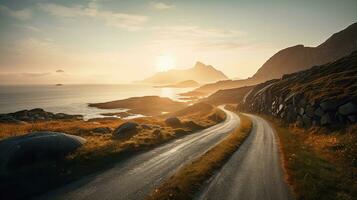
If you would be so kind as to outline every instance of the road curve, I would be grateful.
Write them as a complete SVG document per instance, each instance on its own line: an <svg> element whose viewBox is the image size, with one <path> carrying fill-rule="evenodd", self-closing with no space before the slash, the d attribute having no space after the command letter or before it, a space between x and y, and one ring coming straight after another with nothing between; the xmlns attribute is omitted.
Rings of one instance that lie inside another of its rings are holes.
<svg viewBox="0 0 357 200"><path fill-rule="evenodd" d="M180 139L175 140L171 142L149 151L135 156L123 162L119 163L112 168L75 182L36 198L34 199L63 199L68 200L73 199L77 200L84 199L103 199L101 200L113 199L138 200L143 199L157 186L164 180L174 173L179 167L191 160L201 155L220 141L238 126L240 121L237 115L221 107L220 108L226 113L227 117L225 121L209 128L193 134L188 135Z"/></svg>
<svg viewBox="0 0 357 200"><path fill-rule="evenodd" d="M279 152L278 143L273 129L268 122L261 118L254 115L247 115L252 118L253 124L252 132L245 141L224 166L210 181L196 198L200 200L235 200L239 199L248 200L283 200L292 199L289 188L284 180L284 173L282 169Z"/></svg>

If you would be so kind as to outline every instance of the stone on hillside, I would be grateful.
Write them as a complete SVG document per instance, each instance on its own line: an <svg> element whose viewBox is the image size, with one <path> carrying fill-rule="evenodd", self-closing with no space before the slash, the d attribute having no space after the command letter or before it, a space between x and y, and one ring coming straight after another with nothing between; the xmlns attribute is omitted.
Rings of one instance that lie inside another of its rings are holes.
<svg viewBox="0 0 357 200"><path fill-rule="evenodd" d="M349 102L339 107L338 112L343 115L349 115L357 113L357 106L356 104L352 102Z"/></svg>
<svg viewBox="0 0 357 200"><path fill-rule="evenodd" d="M283 111L284 107L284 105L282 104L280 104L278 109L277 112L279 114Z"/></svg>
<svg viewBox="0 0 357 200"><path fill-rule="evenodd" d="M312 117L314 116L314 110L313 106L310 105L309 104L306 108L305 112L307 116Z"/></svg>
<svg viewBox="0 0 357 200"><path fill-rule="evenodd" d="M147 124L143 124L140 126L144 129L151 129L153 128L149 125Z"/></svg>
<svg viewBox="0 0 357 200"><path fill-rule="evenodd" d="M172 127L178 127L182 125L180 120L176 117L169 117L171 118L167 118L165 121L166 124Z"/></svg>
<svg viewBox="0 0 357 200"><path fill-rule="evenodd" d="M304 127L307 128L311 127L312 123L312 121L310 117L305 114L305 116L304 114L302 118L303 118Z"/></svg>
<svg viewBox="0 0 357 200"><path fill-rule="evenodd" d="M193 121L190 121L186 122L183 124L192 130L199 130L204 128L204 127L198 124Z"/></svg>
<svg viewBox="0 0 357 200"><path fill-rule="evenodd" d="M111 128L105 127L97 127L99 128L94 128L92 131L96 133L107 134L105 133L109 133L113 130Z"/></svg>
<svg viewBox="0 0 357 200"><path fill-rule="evenodd" d="M326 113L319 107L314 111L314 113L315 115L321 117Z"/></svg>
<svg viewBox="0 0 357 200"><path fill-rule="evenodd" d="M324 102L320 103L320 107L325 111L332 111L337 110L338 106L338 102L334 100L325 100L327 101L322 101Z"/></svg>
<svg viewBox="0 0 357 200"><path fill-rule="evenodd" d="M322 126L325 126L333 123L333 118L331 114L329 113L324 114L321 118L321 121L320 122Z"/></svg>
<svg viewBox="0 0 357 200"><path fill-rule="evenodd" d="M114 137L115 136L120 137L125 137L130 136L128 135L134 133L138 131L138 128L136 128L140 125L134 122L126 122L122 124L113 132Z"/></svg>
<svg viewBox="0 0 357 200"><path fill-rule="evenodd" d="M307 103L307 101L303 96L298 103L298 106L301 107L305 107Z"/></svg>
<svg viewBox="0 0 357 200"><path fill-rule="evenodd" d="M297 126L299 127L303 127L304 124L303 119L301 116L297 116Z"/></svg>
<svg viewBox="0 0 357 200"><path fill-rule="evenodd" d="M299 108L299 112L297 112L301 115L303 115L305 113L305 109L301 107Z"/></svg>
<svg viewBox="0 0 357 200"><path fill-rule="evenodd" d="M28 165L43 161L54 160L61 158L72 152L85 143L86 141L85 139L80 137L63 133L53 132L37 132L26 134L21 136L11 137L0 141L0 165L1 170L6 170L14 168L21 166Z"/></svg>
<svg viewBox="0 0 357 200"><path fill-rule="evenodd" d="M347 117L349 122L352 124L357 122L357 116L355 115L350 115Z"/></svg>

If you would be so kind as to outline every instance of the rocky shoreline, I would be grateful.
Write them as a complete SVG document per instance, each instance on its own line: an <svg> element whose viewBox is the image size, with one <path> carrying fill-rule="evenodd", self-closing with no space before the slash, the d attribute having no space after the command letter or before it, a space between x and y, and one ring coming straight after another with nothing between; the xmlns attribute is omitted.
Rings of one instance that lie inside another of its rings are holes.
<svg viewBox="0 0 357 200"><path fill-rule="evenodd" d="M33 122L40 121L59 120L83 120L83 116L81 115L71 115L63 113L56 113L48 112L43 109L39 108L34 108L36 109L27 110L23 110L11 113L4 114L0 114L0 122L5 123L20 123Z"/></svg>

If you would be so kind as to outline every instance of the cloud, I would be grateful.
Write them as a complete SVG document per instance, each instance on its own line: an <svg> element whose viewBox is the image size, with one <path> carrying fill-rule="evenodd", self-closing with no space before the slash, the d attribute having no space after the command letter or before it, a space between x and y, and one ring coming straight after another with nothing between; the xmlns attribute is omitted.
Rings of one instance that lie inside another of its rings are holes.
<svg viewBox="0 0 357 200"><path fill-rule="evenodd" d="M173 26L160 26L151 28L156 32L158 36L156 40L151 41L149 45L158 46L162 46L166 45L169 49L169 46L179 46L193 49L206 50L213 49L211 50L224 49L224 50L231 49L240 48L248 46L250 42L245 40L244 41L242 37L246 35L244 32L238 30L230 29L222 29L204 28L199 26L193 25L177 25Z"/></svg>
<svg viewBox="0 0 357 200"><path fill-rule="evenodd" d="M142 24L148 20L148 16L130 14L110 11L106 10L99 10L97 5L95 1L91 1L86 7L78 5L70 7L60 5L52 3L42 3L38 4L38 8L43 11L48 13L54 16L66 18L89 17L87 18L97 19L102 21L106 23L107 25L120 28L127 30L132 31L140 29Z"/></svg>
<svg viewBox="0 0 357 200"><path fill-rule="evenodd" d="M151 2L150 5L153 9L158 10L167 10L175 7L175 6L171 4L167 4L162 2Z"/></svg>
<svg viewBox="0 0 357 200"><path fill-rule="evenodd" d="M61 69L59 69L55 71L57 72L55 73L64 73L65 71Z"/></svg>
<svg viewBox="0 0 357 200"><path fill-rule="evenodd" d="M19 73L19 75L26 77L41 77L51 75L51 73L47 72L34 73L32 72L27 72L23 73Z"/></svg>
<svg viewBox="0 0 357 200"><path fill-rule="evenodd" d="M21 20L26 20L31 18L32 14L30 9L14 10L11 9L6 6L2 5L0 5L0 13L2 13L8 16Z"/></svg>

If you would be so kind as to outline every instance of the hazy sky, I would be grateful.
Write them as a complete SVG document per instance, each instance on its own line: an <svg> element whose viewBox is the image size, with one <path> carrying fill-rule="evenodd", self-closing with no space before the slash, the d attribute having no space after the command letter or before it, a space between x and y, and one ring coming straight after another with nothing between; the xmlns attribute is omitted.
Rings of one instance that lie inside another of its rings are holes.
<svg viewBox="0 0 357 200"><path fill-rule="evenodd" d="M357 0L301 0L297 1L279 0L272 1L236 0L169 0L155 1L133 0L66 0L56 1L34 0L0 0L0 84L63 83L120 83L142 79L157 72L161 62L174 64L176 68L187 68L193 66L197 60L212 65L232 78L237 77L244 78L253 75L266 60L280 49L297 44L303 44L307 46L316 46L325 40L332 34L357 21Z"/></svg>

